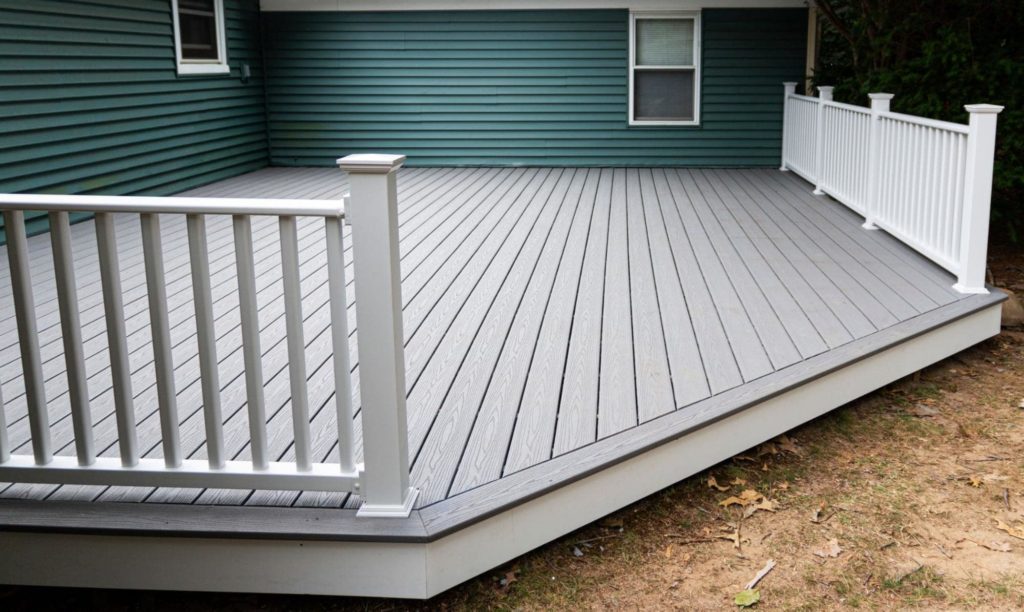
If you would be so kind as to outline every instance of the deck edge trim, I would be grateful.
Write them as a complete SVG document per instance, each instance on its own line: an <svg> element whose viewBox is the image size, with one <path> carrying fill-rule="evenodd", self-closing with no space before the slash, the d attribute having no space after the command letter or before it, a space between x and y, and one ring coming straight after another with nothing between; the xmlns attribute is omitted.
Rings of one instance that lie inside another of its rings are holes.
<svg viewBox="0 0 1024 612"><path fill-rule="evenodd" d="M504 478L416 510L406 519L356 519L356 510L279 507L209 506L170 504L67 502L36 500L0 500L0 531L16 532L238 538L285 539L372 542L430 543L687 435L799 387L1005 301L1006 294L990 286L991 294L971 296L931 310L901 323L723 393ZM561 468L565 463L570 467L560 479L551 478L552 467ZM467 508L466 501L482 498L487 502ZM769 390L750 398L751 386ZM583 454L590 455L590 463L578 460ZM707 404L722 403L724 395L725 405L716 407ZM855 356L843 359L838 354ZM660 435L650 436L655 428Z"/></svg>

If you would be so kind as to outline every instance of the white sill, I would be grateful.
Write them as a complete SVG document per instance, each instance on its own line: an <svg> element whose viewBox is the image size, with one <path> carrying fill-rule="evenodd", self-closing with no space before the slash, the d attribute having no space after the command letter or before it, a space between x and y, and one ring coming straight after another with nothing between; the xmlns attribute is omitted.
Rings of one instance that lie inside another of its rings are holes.
<svg viewBox="0 0 1024 612"><path fill-rule="evenodd" d="M629 125L642 127L643 126L699 126L700 124L699 120L681 121L657 120L633 120L629 120Z"/></svg>
<svg viewBox="0 0 1024 612"><path fill-rule="evenodd" d="M230 66L225 63L195 63L183 62L177 64L177 75L205 75L230 74Z"/></svg>

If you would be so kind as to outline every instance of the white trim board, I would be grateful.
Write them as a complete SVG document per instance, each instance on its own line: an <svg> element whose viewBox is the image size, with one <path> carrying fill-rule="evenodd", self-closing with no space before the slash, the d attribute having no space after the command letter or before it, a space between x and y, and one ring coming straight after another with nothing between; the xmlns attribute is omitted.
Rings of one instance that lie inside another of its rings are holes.
<svg viewBox="0 0 1024 612"><path fill-rule="evenodd" d="M700 125L701 115L702 31L702 18L701 11L645 11L631 10L629 17L629 45L628 54L629 60L627 121L629 126L687 126L696 127ZM654 119L636 119L636 100L635 89L636 75L639 70L678 70L680 69L693 71L693 119L660 120ZM691 20L693 24L692 65L671 67L663 66L638 66L636 61L637 51L637 38L636 34L637 20L666 19Z"/></svg>
<svg viewBox="0 0 1024 612"><path fill-rule="evenodd" d="M318 594L428 598L692 475L749 448L999 333L1001 303L997 303L834 371L710 425L428 543L351 542L95 535L0 531L0 582L39 585ZM99 557L109 562L93 563Z"/></svg>
<svg viewBox="0 0 1024 612"><path fill-rule="evenodd" d="M178 76L218 75L230 73L230 67L228 63L228 55L226 29L226 16L224 8L224 0L214 0L214 16L216 32L218 56L216 60L207 60L185 59L182 55L182 45L179 18L178 0L171 0L171 15L174 43L176 67Z"/></svg>
<svg viewBox="0 0 1024 612"><path fill-rule="evenodd" d="M457 10L548 10L571 9L625 9L649 11L679 11L722 8L802 8L807 6L806 0L566 0L552 2L539 0L417 0L260 0L261 11L406 11Z"/></svg>

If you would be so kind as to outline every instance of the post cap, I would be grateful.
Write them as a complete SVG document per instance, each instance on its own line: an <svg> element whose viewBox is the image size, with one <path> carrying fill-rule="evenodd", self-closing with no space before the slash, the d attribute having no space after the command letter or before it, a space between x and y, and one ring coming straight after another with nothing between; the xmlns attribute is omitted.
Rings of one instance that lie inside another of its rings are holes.
<svg viewBox="0 0 1024 612"><path fill-rule="evenodd" d="M796 87L798 83L793 81L785 81L787 82L783 82L783 85L788 88L791 87L795 88Z"/></svg>
<svg viewBox="0 0 1024 612"><path fill-rule="evenodd" d="M868 95L869 99L874 100L890 100L894 98L894 94L888 93L869 93Z"/></svg>
<svg viewBox="0 0 1024 612"><path fill-rule="evenodd" d="M341 169L351 173L376 174L386 174L400 168L406 159L406 155L378 154L352 154L336 160Z"/></svg>
<svg viewBox="0 0 1024 612"><path fill-rule="evenodd" d="M969 113L984 114L999 114L1004 108L1004 106L988 104L971 104L964 107Z"/></svg>

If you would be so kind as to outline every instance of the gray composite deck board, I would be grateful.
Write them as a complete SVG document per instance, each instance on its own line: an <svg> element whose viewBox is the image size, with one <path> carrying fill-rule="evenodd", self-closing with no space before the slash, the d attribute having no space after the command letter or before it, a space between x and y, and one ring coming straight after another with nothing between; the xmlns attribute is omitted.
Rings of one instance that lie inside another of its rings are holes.
<svg viewBox="0 0 1024 612"><path fill-rule="evenodd" d="M664 168L420 168L399 172L400 239L412 480L421 490L421 508L473 494L481 487L562 462L667 416L705 410L770 376L826 357L910 320L965 299L950 288L953 278L885 233L861 230L857 216L832 200L813 196L805 181L774 170L695 170ZM321 219L299 221L301 283L313 456L321 462L337 456L329 301ZM248 428L231 225L228 217L211 217L207 223L226 451L230 458L248 459ZM261 217L253 225L270 453L280 461L294 458L277 224ZM175 380L184 454L192 458L206 457L187 240L182 217L165 216L162 221ZM130 362L141 448L147 457L162 456L146 291L137 216L116 215ZM358 496L332 493L19 484L1 486L4 498L222 505L356 507ZM116 451L117 440L93 222L72 226L87 372L98 449L107 456ZM62 455L74 450L49 237L29 239L44 376L54 445ZM345 175L336 169L270 168L188 192L198 196L338 199L348 190ZM0 376L11 442L20 454L31 447L8 268L0 266ZM357 328L351 260L345 262L358 453L361 457Z"/></svg>
<svg viewBox="0 0 1024 612"><path fill-rule="evenodd" d="M613 170L610 198L609 229L605 268L605 284L602 324L596 437L600 439L636 425L638 420L634 354L628 249L628 233L627 194L625 180L626 170L617 168Z"/></svg>

